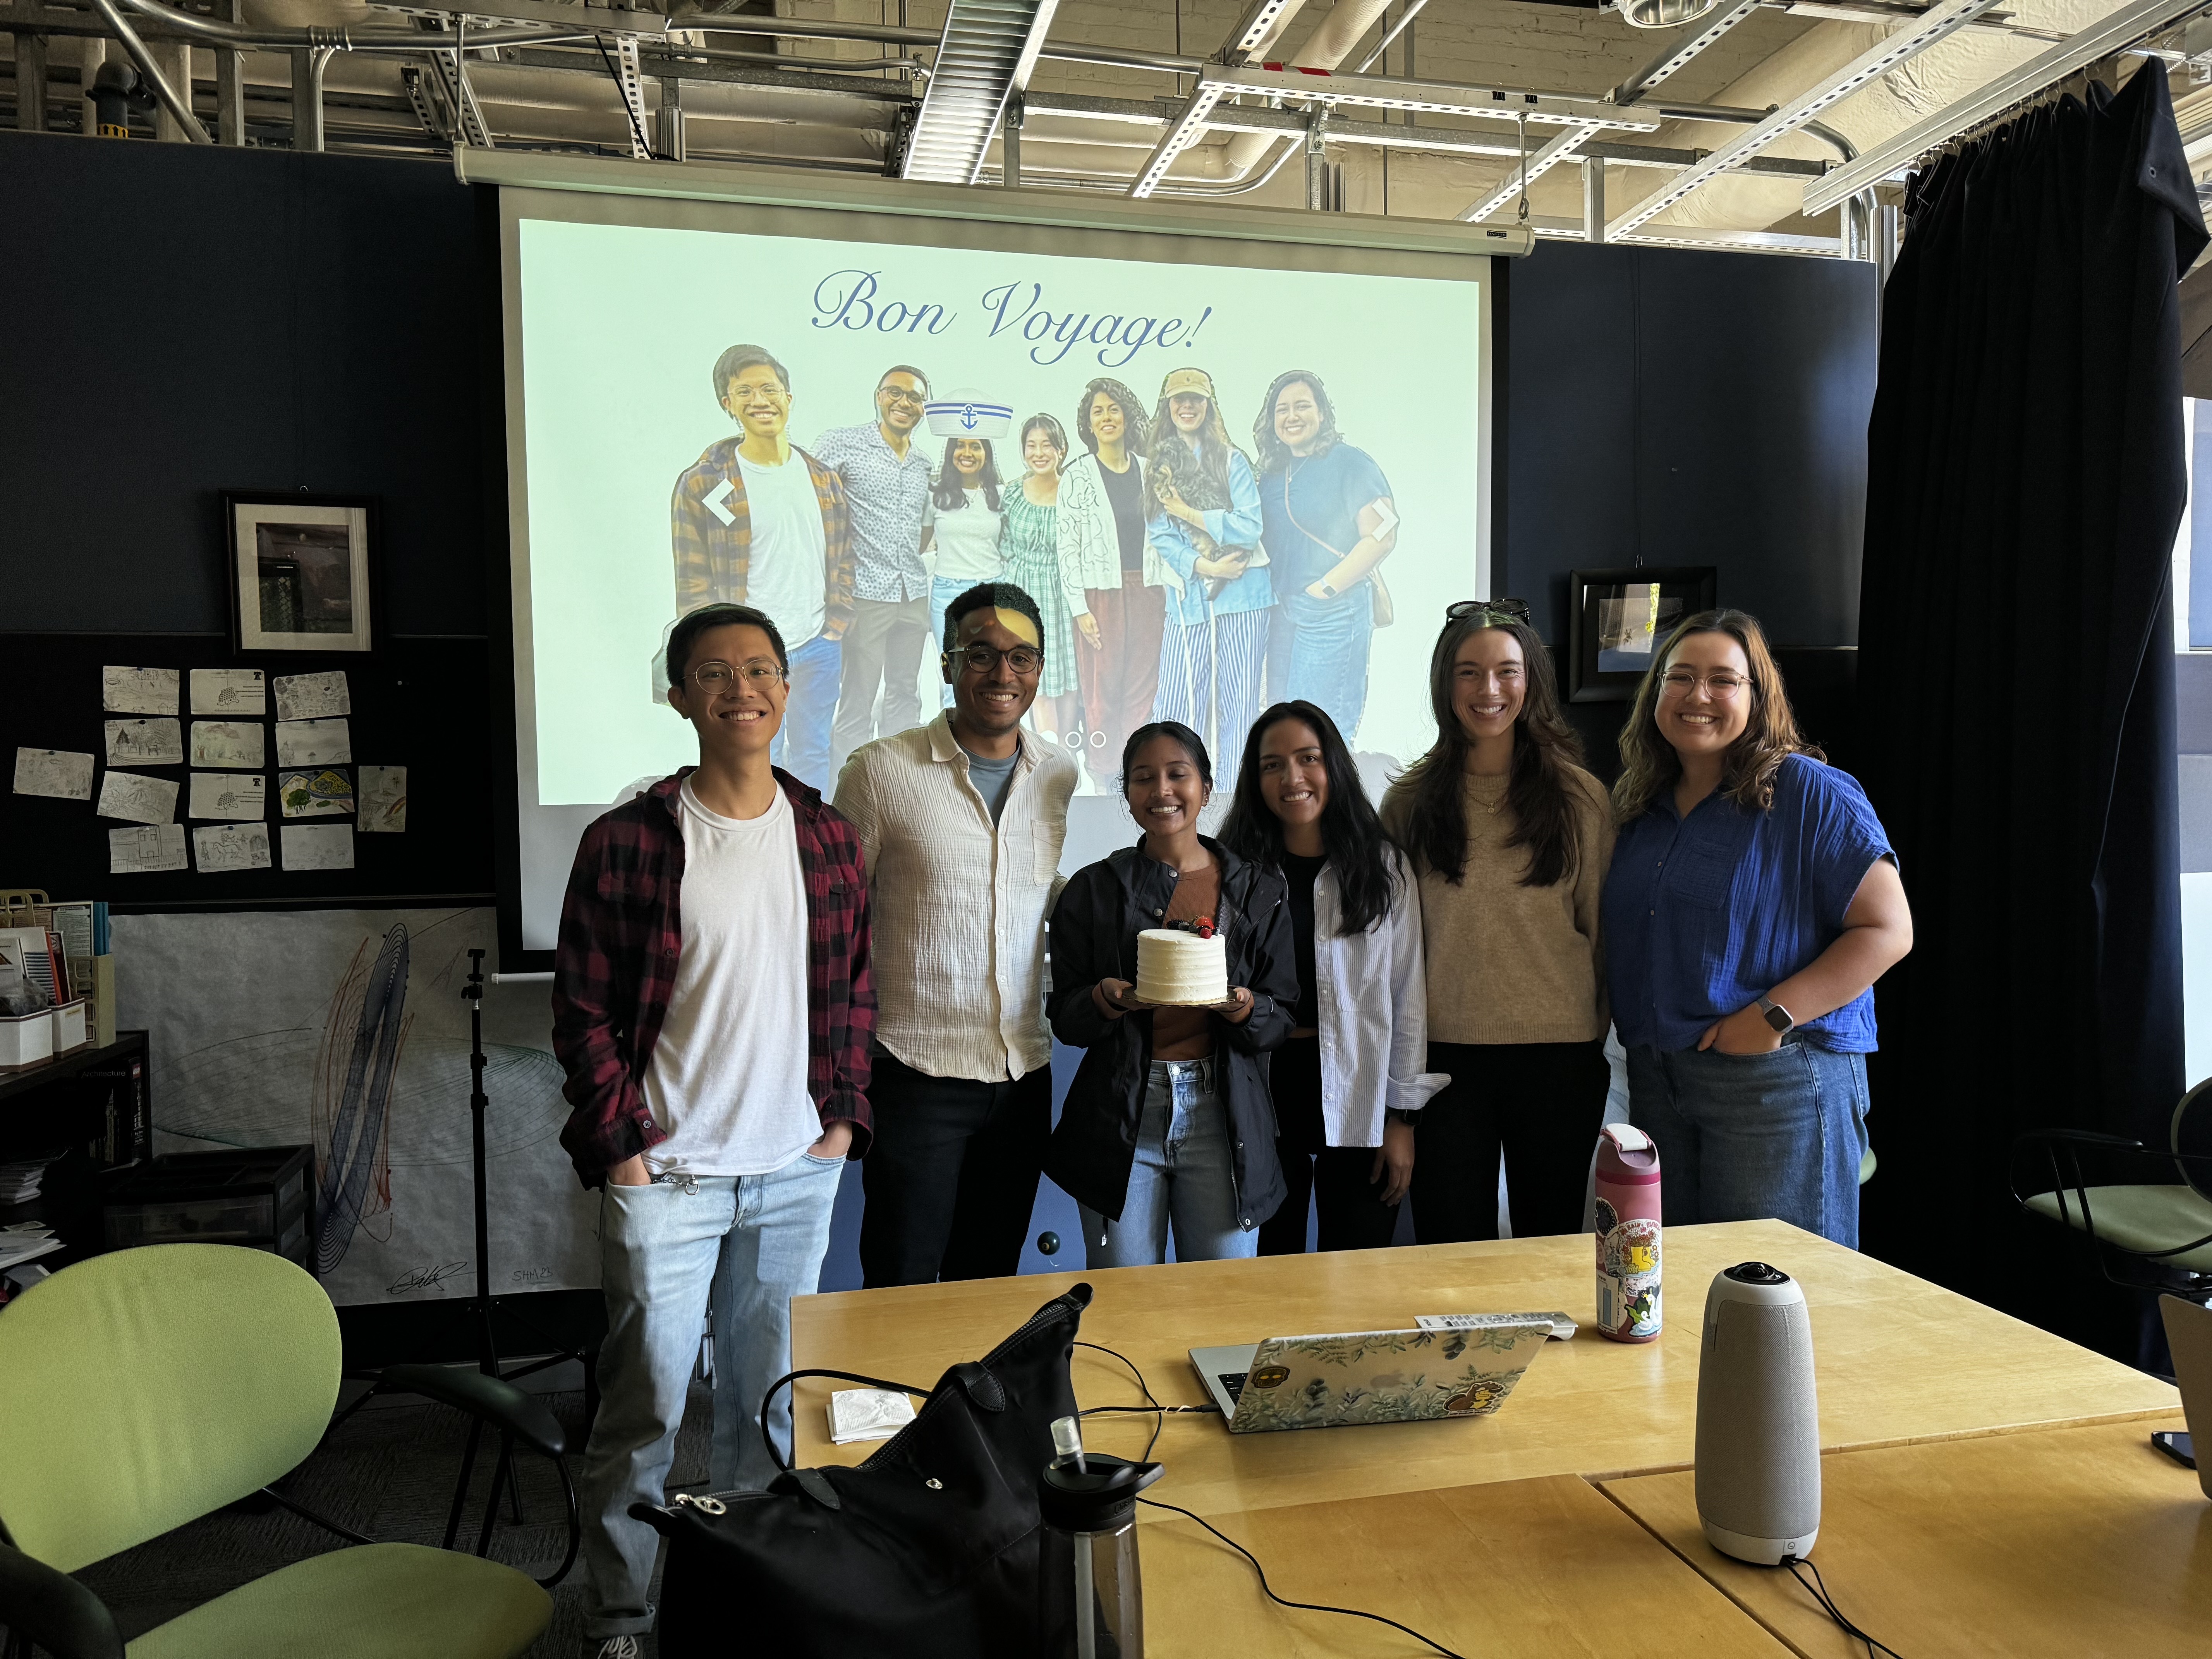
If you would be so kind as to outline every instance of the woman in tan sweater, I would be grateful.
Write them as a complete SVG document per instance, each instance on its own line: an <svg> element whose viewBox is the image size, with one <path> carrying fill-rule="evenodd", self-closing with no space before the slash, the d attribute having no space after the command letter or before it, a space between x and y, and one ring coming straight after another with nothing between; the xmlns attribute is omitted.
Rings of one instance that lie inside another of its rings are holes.
<svg viewBox="0 0 2212 1659"><path fill-rule="evenodd" d="M1498 1170L1502 1149L1508 1173L1512 1231L1517 1237L1580 1231L1591 1152L1601 1122L1610 1077L1602 1044L1609 1023L1598 916L1614 835L1605 788L1580 765L1581 745L1560 713L1550 657L1520 600L1454 605L1431 656L1431 687L1437 741L1386 793L1381 816L1419 872L1426 964L1429 1069L1454 1079L1422 1112L1412 1194L1416 1235L1423 1244L1498 1237Z"/></svg>

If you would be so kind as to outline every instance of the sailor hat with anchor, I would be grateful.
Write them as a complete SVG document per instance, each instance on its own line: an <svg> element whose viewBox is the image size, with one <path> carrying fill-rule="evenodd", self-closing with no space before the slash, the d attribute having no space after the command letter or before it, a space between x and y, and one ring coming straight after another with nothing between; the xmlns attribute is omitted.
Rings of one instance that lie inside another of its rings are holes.
<svg viewBox="0 0 2212 1659"><path fill-rule="evenodd" d="M1013 410L1012 406L988 398L973 388L957 388L925 404L925 412L932 435L945 438L1000 439L1010 432Z"/></svg>

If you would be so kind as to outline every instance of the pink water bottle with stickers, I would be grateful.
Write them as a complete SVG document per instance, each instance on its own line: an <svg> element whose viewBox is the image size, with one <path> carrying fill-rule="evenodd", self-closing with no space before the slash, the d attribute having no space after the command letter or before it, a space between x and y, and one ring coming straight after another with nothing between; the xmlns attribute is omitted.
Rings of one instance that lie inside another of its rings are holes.
<svg viewBox="0 0 2212 1659"><path fill-rule="evenodd" d="M1661 1169L1658 1151L1650 1135L1626 1122L1604 1126L1598 1145L1595 1169L1596 1328L1605 1336L1620 1342L1640 1343L1656 1340L1662 1332L1662 1243Z"/></svg>

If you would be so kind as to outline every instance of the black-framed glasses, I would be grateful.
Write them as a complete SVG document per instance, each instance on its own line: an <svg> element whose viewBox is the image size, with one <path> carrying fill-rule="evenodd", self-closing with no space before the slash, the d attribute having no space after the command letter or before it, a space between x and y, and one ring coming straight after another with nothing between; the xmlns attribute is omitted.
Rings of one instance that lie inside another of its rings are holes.
<svg viewBox="0 0 2212 1659"><path fill-rule="evenodd" d="M771 684L787 679L787 671L773 659L754 659L735 665L716 659L694 665L687 676L702 694L713 696L730 689L741 676L750 688L763 690Z"/></svg>
<svg viewBox="0 0 2212 1659"><path fill-rule="evenodd" d="M1022 644L1003 652L987 644L976 643L958 650L944 653L945 661L961 665L975 673L988 675L994 672L1002 659L1018 677L1026 678L1040 672L1045 658L1042 648Z"/></svg>
<svg viewBox="0 0 2212 1659"><path fill-rule="evenodd" d="M901 404L917 408L924 407L927 394L924 392L915 392L893 386L884 386L878 389L878 396L896 404Z"/></svg>
<svg viewBox="0 0 2212 1659"><path fill-rule="evenodd" d="M1448 606L1445 614L1446 623L1454 623L1471 617L1481 617L1492 623L1515 622L1526 625L1532 624L1532 609L1526 600L1515 598L1500 598L1484 600L1467 600L1456 602Z"/></svg>

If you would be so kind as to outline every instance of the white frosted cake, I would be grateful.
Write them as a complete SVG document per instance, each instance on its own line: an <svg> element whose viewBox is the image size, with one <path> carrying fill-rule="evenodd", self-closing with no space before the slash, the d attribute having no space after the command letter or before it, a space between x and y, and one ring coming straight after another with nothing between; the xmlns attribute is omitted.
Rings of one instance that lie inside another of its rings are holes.
<svg viewBox="0 0 2212 1659"><path fill-rule="evenodd" d="M1139 933L1136 997L1146 1002L1162 1005L1198 1006L1222 1002L1229 994L1224 938L1218 934L1207 938L1177 929L1149 929Z"/></svg>

